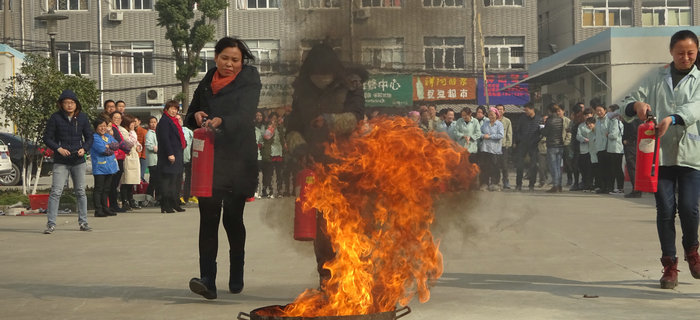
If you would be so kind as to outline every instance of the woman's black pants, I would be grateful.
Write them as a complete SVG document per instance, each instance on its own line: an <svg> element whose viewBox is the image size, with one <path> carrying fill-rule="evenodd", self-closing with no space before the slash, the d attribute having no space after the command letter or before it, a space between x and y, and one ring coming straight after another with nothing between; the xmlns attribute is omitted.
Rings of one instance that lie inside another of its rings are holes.
<svg viewBox="0 0 700 320"><path fill-rule="evenodd" d="M94 175L93 203L94 204L95 212L102 215L104 209L108 209L108 198L111 185L112 178L113 174L107 174L105 175Z"/></svg>
<svg viewBox="0 0 700 320"><path fill-rule="evenodd" d="M230 248L230 255L232 259L240 259L241 264L243 260L245 251L246 231L243 220L243 214L246 201L246 196L222 191L214 190L212 197L201 197L198 199L199 203L200 219L199 236L199 250L200 258L216 259L218 248L218 234L219 222L223 221L223 225L226 231ZM222 207L223 209L223 220L222 218Z"/></svg>

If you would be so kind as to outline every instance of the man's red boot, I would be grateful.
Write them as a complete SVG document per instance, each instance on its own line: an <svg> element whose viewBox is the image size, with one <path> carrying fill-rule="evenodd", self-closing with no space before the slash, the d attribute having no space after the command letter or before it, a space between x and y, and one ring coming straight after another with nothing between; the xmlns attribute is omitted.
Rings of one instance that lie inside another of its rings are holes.
<svg viewBox="0 0 700 320"><path fill-rule="evenodd" d="M696 245L685 251L685 260L688 262L690 271L692 276L697 279L700 279L700 256L698 253L698 245Z"/></svg>
<svg viewBox="0 0 700 320"><path fill-rule="evenodd" d="M660 259L664 268L663 271L663 275L660 281L660 287L663 289L672 289L676 287L678 282L678 271L677 266L678 260L676 257L664 256Z"/></svg>

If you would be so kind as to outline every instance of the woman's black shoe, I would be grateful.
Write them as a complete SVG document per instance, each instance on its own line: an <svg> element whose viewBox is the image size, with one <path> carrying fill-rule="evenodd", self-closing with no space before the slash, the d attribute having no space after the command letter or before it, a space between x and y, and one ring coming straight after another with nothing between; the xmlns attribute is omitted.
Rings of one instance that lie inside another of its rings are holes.
<svg viewBox="0 0 700 320"><path fill-rule="evenodd" d="M174 213L175 211L175 210L168 208L169 209L161 208L161 213Z"/></svg>
<svg viewBox="0 0 700 320"><path fill-rule="evenodd" d="M189 282L189 286L191 291L197 294L202 296L207 299L217 299L217 293L215 287L213 288L208 287L205 279L192 278Z"/></svg>
<svg viewBox="0 0 700 320"><path fill-rule="evenodd" d="M173 208L175 211L180 212L184 212L185 210L185 209L179 206L177 206Z"/></svg>
<svg viewBox="0 0 700 320"><path fill-rule="evenodd" d="M95 217L107 217L110 216L106 213L100 210L101 211L96 210L94 214Z"/></svg>

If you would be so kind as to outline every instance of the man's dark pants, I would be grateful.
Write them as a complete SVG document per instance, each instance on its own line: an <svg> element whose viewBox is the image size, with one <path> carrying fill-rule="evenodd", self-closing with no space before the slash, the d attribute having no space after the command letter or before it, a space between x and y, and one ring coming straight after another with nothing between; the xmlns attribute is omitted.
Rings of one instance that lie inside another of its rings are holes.
<svg viewBox="0 0 700 320"><path fill-rule="evenodd" d="M516 186L521 188L522 184L523 174L525 169L527 168L529 181L529 187L534 188L537 176L537 171L538 153L537 144L530 147L518 145L516 149Z"/></svg>

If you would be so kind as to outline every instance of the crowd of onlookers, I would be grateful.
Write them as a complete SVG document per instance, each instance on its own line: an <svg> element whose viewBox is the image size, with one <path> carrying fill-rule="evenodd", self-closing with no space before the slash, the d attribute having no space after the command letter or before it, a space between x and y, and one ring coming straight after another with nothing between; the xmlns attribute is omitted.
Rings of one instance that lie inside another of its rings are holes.
<svg viewBox="0 0 700 320"><path fill-rule="evenodd" d="M564 185L573 191L619 194L623 193L625 176L622 168L623 154L629 176L634 177L636 129L640 122L627 123L621 120L618 105L606 107L594 99L587 109L582 102L573 105L567 114L556 102L546 106L547 114L540 115L531 103L523 105L521 113L513 113L513 121L506 116L505 106L499 104L494 107L479 106L474 110L466 106L457 113L451 108L443 108L438 112L435 104L422 105L406 114L425 132L442 132L470 152L470 161L479 165L481 171L477 184L480 190L498 191L512 189L523 190L523 180L530 180L526 190L552 185L548 192L562 192ZM96 211L95 216L105 216L141 208L134 198L134 192L149 194L157 202L161 200L158 165L158 141L156 134L157 118L151 115L142 126L140 117L128 114L123 101L106 100L104 109L95 125L95 141L104 140L93 147L98 149L112 144L117 164L116 168L104 169L98 161L92 170L95 177L95 197L106 197L106 209ZM295 173L299 171L297 162L288 154L285 139L285 111L268 109L256 111L255 122L260 178L256 198L288 197L294 195ZM197 202L197 197L190 197L192 129L182 126L181 115L176 115L182 129L187 147L183 152L184 168L177 181L177 208L188 202ZM508 174L514 167L517 181L512 185ZM642 194L632 190L626 197L638 197ZM379 111L375 110L368 114L369 118L376 117ZM100 120L104 120L105 130L99 130ZM92 151L92 157L100 157L100 152Z"/></svg>
<svg viewBox="0 0 700 320"><path fill-rule="evenodd" d="M623 169L623 157L631 182L634 183L637 127L642 123L639 119L629 123L623 121L617 105L605 106L595 98L587 108L581 101L573 105L567 113L563 107L556 103L551 103L545 107L546 114L539 114L532 103L525 104L512 120L505 116L505 106L499 104L494 107L478 106L475 111L466 106L459 111L459 117L452 108L443 108L438 112L435 105L425 105L407 114L426 132L444 132L454 141L469 151L471 161L479 165L481 172L477 183L480 190L500 191L506 189L523 190L523 179L529 180L526 190L533 191L536 186L552 185L546 192L562 192L565 185L571 191L577 191L613 194L623 194L625 175ZM509 171L513 166L516 172L516 181L513 186L509 179ZM641 197L641 192L632 190L625 197Z"/></svg>
<svg viewBox="0 0 700 320"><path fill-rule="evenodd" d="M542 114L530 103L524 104L517 113L511 112L507 117L505 105L491 107L480 105L474 110L467 106L457 111L449 107L438 110L435 104L422 105L404 115L416 122L423 131L443 133L470 152L470 161L479 165L481 172L476 183L480 190L498 191L505 190L530 190L552 185L546 191L552 193L564 191L565 186L570 191L594 192L601 194L623 194L625 178L623 162L632 183L634 183L637 127L642 121L636 120L630 123L623 121L617 105L605 106L595 98L587 108L582 102L574 104L568 111L555 102L545 106L546 113ZM294 173L298 171L297 165L293 158L287 154L285 140L284 111L261 110L256 113L255 124L261 182L256 196L267 198L290 196L294 193ZM641 192L630 190L625 197L641 197ZM374 109L367 114L369 119L378 116L379 110ZM511 183L509 173L515 169L516 183Z"/></svg>
<svg viewBox="0 0 700 320"><path fill-rule="evenodd" d="M90 154L92 159L92 172L95 180L94 193L95 216L102 217L142 208L133 196L135 192L150 195L152 200L149 204L159 205L166 211L184 211L180 206L190 202L197 202L196 197L190 197L191 165L191 148L193 133L189 128L182 126L182 117L176 112L175 118L179 123L187 147L182 151L184 166L174 182L177 202L168 204L165 209L162 203L164 189L171 187L170 183L165 184L161 183L162 177L158 163L158 138L155 131L159 121L155 116L149 116L144 124L139 116L129 114L123 101L106 100L103 105L104 110L93 123L94 137ZM117 160L111 162L111 157Z"/></svg>
<svg viewBox="0 0 700 320"><path fill-rule="evenodd" d="M523 180L528 180L527 190L551 184L550 193L562 192L565 185L571 191L622 194L624 186L623 158L630 178L635 176L636 134L640 119L629 123L623 121L617 105L605 106L594 98L588 108L582 103L573 104L567 116L564 108L554 102L546 106L546 114L539 114L532 103L526 103L513 121L505 116L505 106L462 108L458 117L452 108L443 108L438 112L435 105L422 105L405 115L424 131L445 134L470 153L470 161L479 165L481 171L476 184L481 191L524 190ZM129 114L123 101L106 100L103 105L104 110L82 134L68 133L80 109L73 92L58 100L63 112L70 115L68 126L62 125L59 117L51 120L44 141L61 152L61 159L66 160L66 178L79 163L69 159L89 152L95 184L93 194L96 218L141 208L134 198L134 192L149 194L163 212L185 211L180 207L188 202L198 202L197 197L190 197L192 130L184 126L176 100L166 104L161 119L150 116L143 127L140 117ZM269 110L256 111L254 122L258 153L259 180L256 198L287 197L295 194L295 173L300 170L298 162L288 151L286 140L285 109ZM70 151L61 147L65 142L53 134L82 135L85 141L70 147L79 151ZM163 142L170 144L177 152L168 151L165 159L159 160L159 143L164 149ZM53 204L60 195L60 186L52 186ZM512 165L515 169L516 182L512 186L508 175ZM368 120L378 116L379 110L373 109L366 116ZM632 190L626 197L641 197L641 192Z"/></svg>

